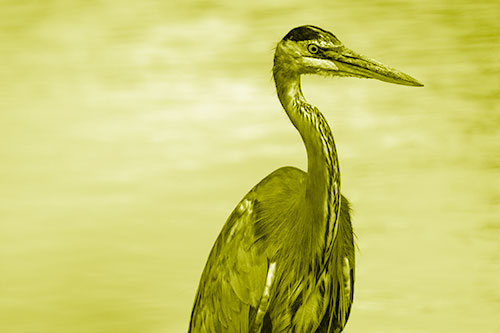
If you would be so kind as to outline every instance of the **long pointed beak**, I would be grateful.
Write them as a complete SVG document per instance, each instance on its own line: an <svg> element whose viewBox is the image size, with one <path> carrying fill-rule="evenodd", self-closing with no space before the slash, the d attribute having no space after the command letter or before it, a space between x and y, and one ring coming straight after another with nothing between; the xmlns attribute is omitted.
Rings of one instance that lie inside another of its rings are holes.
<svg viewBox="0 0 500 333"><path fill-rule="evenodd" d="M424 85L414 78L400 71L396 70L376 61L360 55L349 49L342 46L341 49L327 51L325 55L333 62L341 73L349 76L353 76L376 79L387 82L403 85L420 87Z"/></svg>

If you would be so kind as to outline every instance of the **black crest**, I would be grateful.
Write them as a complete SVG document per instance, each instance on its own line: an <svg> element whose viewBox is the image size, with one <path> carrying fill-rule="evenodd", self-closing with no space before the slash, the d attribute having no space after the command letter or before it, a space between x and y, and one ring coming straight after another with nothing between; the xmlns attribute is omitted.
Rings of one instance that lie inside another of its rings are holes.
<svg viewBox="0 0 500 333"><path fill-rule="evenodd" d="M318 27L310 25L306 25L298 27L291 30L282 40L301 41L318 39L322 37L328 37L334 41L338 41L336 37L333 34Z"/></svg>
<svg viewBox="0 0 500 333"><path fill-rule="evenodd" d="M320 36L320 34L318 30L313 28L310 26L301 26L291 30L283 39L285 40L300 41L316 39Z"/></svg>

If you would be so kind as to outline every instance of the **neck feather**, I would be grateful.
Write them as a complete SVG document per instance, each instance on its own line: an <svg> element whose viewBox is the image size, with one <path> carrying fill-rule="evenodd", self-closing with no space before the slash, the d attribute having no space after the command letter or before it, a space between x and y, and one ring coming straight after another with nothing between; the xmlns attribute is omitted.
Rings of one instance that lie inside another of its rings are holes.
<svg viewBox="0 0 500 333"><path fill-rule="evenodd" d="M300 134L306 147L308 164L307 177L304 199L308 217L313 221L321 221L324 227L326 247L331 247L336 233L337 223L340 206L340 172L337 153L333 136L330 128L325 118L317 108L307 103L300 88L300 74L294 71L286 70L277 66L276 61L273 71L278 97L289 118Z"/></svg>

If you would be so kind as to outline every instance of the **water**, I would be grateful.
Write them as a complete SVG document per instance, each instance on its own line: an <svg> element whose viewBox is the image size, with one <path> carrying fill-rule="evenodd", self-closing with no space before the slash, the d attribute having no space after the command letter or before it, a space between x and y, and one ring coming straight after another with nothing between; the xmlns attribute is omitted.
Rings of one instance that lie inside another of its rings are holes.
<svg viewBox="0 0 500 333"><path fill-rule="evenodd" d="M355 304L346 332L499 332L500 220L499 96L500 7L496 1L398 1L275 2L258 0L247 3L208 1L173 2L0 1L0 265L0 331L8 332L185 332L197 283L210 248L229 212L249 189L271 171L286 164L305 168L305 154L299 137L284 115L276 98L270 72L274 44L294 26L311 23L332 31L350 48L410 74L425 84L424 88L401 87L371 80L304 78L304 95L324 112L334 132L340 156L343 193L352 200L359 248Z"/></svg>

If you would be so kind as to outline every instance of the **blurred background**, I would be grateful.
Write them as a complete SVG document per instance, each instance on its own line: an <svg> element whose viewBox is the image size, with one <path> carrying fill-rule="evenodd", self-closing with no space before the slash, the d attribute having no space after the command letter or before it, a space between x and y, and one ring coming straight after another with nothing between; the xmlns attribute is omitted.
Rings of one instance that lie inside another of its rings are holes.
<svg viewBox="0 0 500 333"><path fill-rule="evenodd" d="M373 80L305 77L302 84L306 97L324 113L333 129L340 157L343 193L352 201L359 248L355 301L346 332L500 332L500 61L500 5L498 1L373 1L229 1L68 1L58 0L36 1L0 0L0 332L186 332L197 283L211 247L229 213L252 186L274 169L287 165L306 168L305 152L299 136L289 122L276 97L271 72L274 45L293 27L311 23L333 32L347 47L410 74L425 84L424 89L399 86Z"/></svg>

